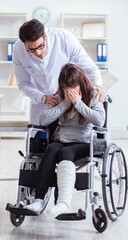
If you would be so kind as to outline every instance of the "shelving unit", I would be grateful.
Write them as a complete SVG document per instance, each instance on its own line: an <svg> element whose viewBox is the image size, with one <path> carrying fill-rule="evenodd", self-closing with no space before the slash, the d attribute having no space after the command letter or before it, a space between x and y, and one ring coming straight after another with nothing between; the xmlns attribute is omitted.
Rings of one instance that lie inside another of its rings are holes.
<svg viewBox="0 0 128 240"><path fill-rule="evenodd" d="M8 42L15 42L18 38L18 34L19 28L26 20L26 13L0 13L0 86L3 85L7 85L9 74L13 72L12 61L8 61Z"/></svg>
<svg viewBox="0 0 128 240"><path fill-rule="evenodd" d="M12 124L17 125L16 121L21 123L21 125L27 122L28 122L28 115L29 109L28 111L29 102L22 93L21 93L16 85L15 80L12 61L8 61L8 43L11 42L15 42L18 38L18 34L20 26L26 21L26 13L11 13L8 12L4 13L0 13L0 96L1 94L0 102L0 127L6 125L7 126L14 125Z"/></svg>
<svg viewBox="0 0 128 240"><path fill-rule="evenodd" d="M108 16L105 14L61 14L61 27L66 29L72 32L81 43L86 50L87 52L90 56L95 62L99 67L99 68L106 69L108 68L108 61L104 62L97 62L97 44L100 43L104 43L108 44L108 31L107 33L108 25Z"/></svg>
<svg viewBox="0 0 128 240"><path fill-rule="evenodd" d="M109 59L108 52L109 54L108 37L108 15L104 14L78 14L63 13L60 17L60 27L64 28L68 30L73 33L80 42L85 49L88 54L93 60L99 68L100 69L103 80L103 84L105 88L106 91L115 83L119 80L117 78L109 69ZM105 61L97 61L97 55L98 53L97 48L98 44L100 44L106 46L106 57Z"/></svg>

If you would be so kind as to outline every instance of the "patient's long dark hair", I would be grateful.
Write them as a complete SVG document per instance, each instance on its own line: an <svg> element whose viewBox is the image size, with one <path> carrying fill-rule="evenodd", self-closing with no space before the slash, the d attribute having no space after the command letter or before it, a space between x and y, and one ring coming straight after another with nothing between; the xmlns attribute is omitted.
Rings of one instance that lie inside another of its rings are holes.
<svg viewBox="0 0 128 240"><path fill-rule="evenodd" d="M91 82L87 77L83 69L82 69L78 66L77 65L68 63L69 64L64 65L62 69L61 70L59 77L59 90L62 97L64 100L64 93L63 88L65 87L69 87L73 88L79 85L82 95L82 99L84 103L88 106L90 105L91 101L91 100L93 96L94 91L93 86ZM80 123L84 121L85 121L85 119L80 113L79 116L79 121ZM73 106L71 106L70 109L67 110L64 115L65 119L66 119L68 114L71 110Z"/></svg>

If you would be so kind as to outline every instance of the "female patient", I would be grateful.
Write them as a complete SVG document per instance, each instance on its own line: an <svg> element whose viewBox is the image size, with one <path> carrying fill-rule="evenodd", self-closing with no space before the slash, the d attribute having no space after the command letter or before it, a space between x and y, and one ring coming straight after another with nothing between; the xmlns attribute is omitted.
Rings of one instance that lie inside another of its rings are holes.
<svg viewBox="0 0 128 240"><path fill-rule="evenodd" d="M82 69L74 64L66 64L62 69L59 76L59 91L61 98L61 102L56 106L51 108L49 107L44 111L41 112L40 117L40 124L44 126L48 125L59 118L58 126L54 135L54 139L52 143L48 145L44 153L44 157L39 166L38 175L38 182L36 190L35 202L25 207L38 215L41 213L42 209L43 201L44 197L48 190L48 188L54 180L55 174L55 167L57 162L57 172L58 198L57 204L49 209L49 213L50 213L55 217L62 213L66 213L71 211L71 202L74 188L76 172L75 174L75 160L82 158L89 155L89 145L91 129L92 129L94 125L102 127L104 123L105 119L105 114L103 104L97 100L95 91L94 91L93 87Z"/></svg>

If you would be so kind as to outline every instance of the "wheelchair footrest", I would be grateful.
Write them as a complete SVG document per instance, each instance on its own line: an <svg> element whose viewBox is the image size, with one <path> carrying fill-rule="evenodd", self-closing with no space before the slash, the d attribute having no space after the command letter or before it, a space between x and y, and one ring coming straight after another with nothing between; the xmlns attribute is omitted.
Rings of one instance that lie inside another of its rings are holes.
<svg viewBox="0 0 128 240"><path fill-rule="evenodd" d="M37 216L37 214L32 212L31 210L26 209L22 207L23 208L19 207L20 208L16 207L10 203L9 202L6 206L6 210L10 212L11 213L19 215L32 216Z"/></svg>
<svg viewBox="0 0 128 240"><path fill-rule="evenodd" d="M84 212L81 208L80 210L79 208L78 213L66 213L58 215L56 218L58 220L73 221L83 220L86 219L86 215L85 210Z"/></svg>

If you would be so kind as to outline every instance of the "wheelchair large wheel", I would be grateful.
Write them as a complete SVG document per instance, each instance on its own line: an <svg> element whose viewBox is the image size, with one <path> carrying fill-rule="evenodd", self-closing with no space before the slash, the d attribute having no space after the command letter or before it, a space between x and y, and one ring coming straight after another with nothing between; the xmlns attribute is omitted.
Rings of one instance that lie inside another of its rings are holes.
<svg viewBox="0 0 128 240"><path fill-rule="evenodd" d="M122 149L115 144L111 142L107 147L103 161L102 182L103 199L106 212L110 220L114 221L118 218L117 217L122 215L124 211L126 205L127 195L127 169L125 157L123 152Z"/></svg>

